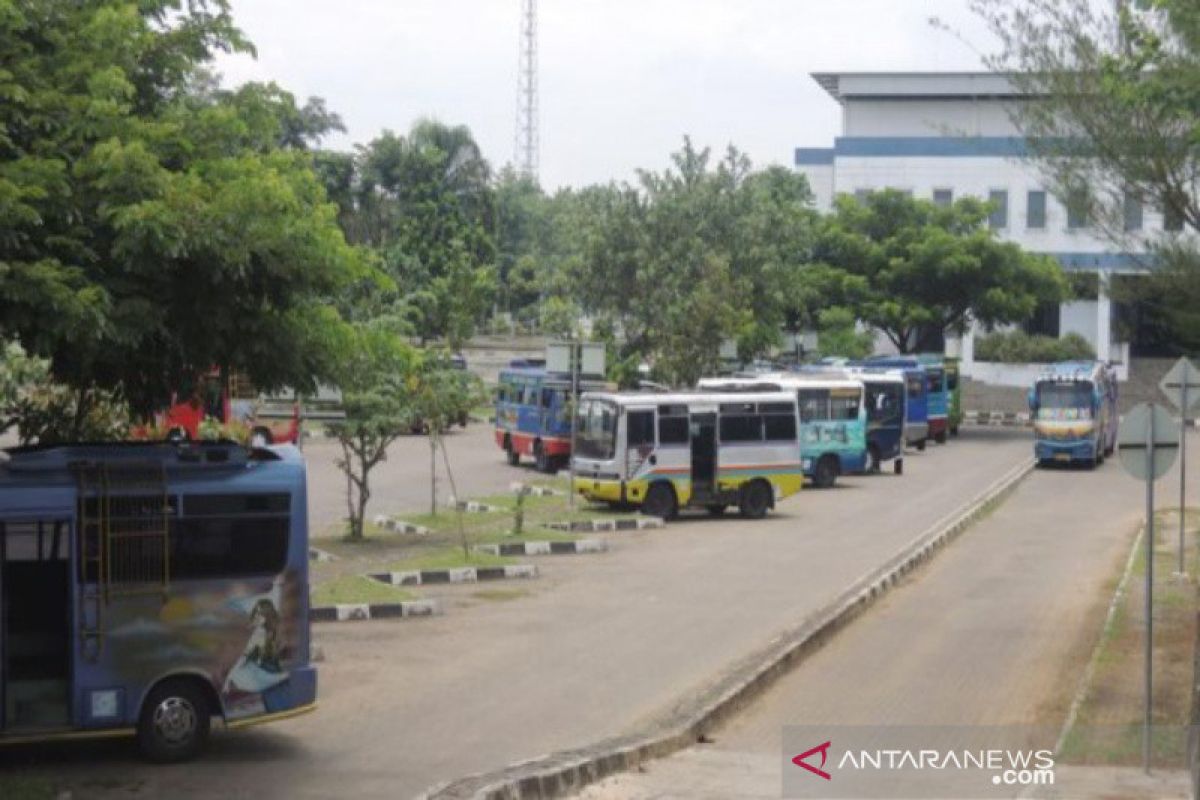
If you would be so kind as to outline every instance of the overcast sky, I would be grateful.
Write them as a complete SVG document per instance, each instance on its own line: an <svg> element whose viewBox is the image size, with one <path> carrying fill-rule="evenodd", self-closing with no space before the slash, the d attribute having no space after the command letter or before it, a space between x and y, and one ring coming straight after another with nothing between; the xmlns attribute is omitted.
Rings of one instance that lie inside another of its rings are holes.
<svg viewBox="0 0 1200 800"><path fill-rule="evenodd" d="M685 134L718 150L733 142L758 164L789 163L795 146L828 146L839 129L839 108L808 76L812 71L977 69L993 41L962 0L538 0L541 180L545 188L629 179L637 167L662 168ZM345 121L349 132L325 143L341 149L370 140L385 128L403 132L421 115L469 126L494 167L513 160L520 0L233 0L234 17L258 48L258 58L227 57L217 63L228 83L272 79L299 96L320 95ZM929 17L938 16L961 34L959 38L930 26Z"/></svg>

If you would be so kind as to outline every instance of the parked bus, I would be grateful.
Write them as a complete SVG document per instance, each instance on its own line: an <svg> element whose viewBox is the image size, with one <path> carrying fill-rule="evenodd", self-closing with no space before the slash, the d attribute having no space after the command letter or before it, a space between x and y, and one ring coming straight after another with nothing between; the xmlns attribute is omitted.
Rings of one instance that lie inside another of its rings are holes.
<svg viewBox="0 0 1200 800"><path fill-rule="evenodd" d="M907 380L901 371L881 368L848 367L848 372L862 382L864 387L864 402L867 418L867 464L865 472L879 472L883 463L892 460L895 474L903 474L903 454L907 408Z"/></svg>
<svg viewBox="0 0 1200 800"><path fill-rule="evenodd" d="M929 398L929 381L927 372L923 366L910 356L876 356L861 362L854 362L853 366L899 370L904 375L906 382L906 409L905 438L906 444L922 451L926 449L926 445L931 433Z"/></svg>
<svg viewBox="0 0 1200 800"><path fill-rule="evenodd" d="M232 373L224 386L218 369L199 375L192 386L186 387L172 396L170 405L156 418L157 427L174 440L198 440L202 438L200 427L207 418L222 424L236 423L245 426L255 446L287 443L298 444L300 439L300 401L293 398L281 409L279 397L267 402L243 374Z"/></svg>
<svg viewBox="0 0 1200 800"><path fill-rule="evenodd" d="M916 356L917 361L927 370L930 437L940 444L944 444L957 426L953 419L953 408L956 400L958 377L957 364L952 370L945 356L940 353L923 353Z"/></svg>
<svg viewBox="0 0 1200 800"><path fill-rule="evenodd" d="M570 456L571 444L570 397L572 377L568 374L548 372L539 362L515 362L500 373L495 406L495 439L498 446L505 451L510 464L518 465L522 455L532 457L539 471L553 473L567 462ZM607 390L610 386L599 379L579 379L580 392Z"/></svg>
<svg viewBox="0 0 1200 800"><path fill-rule="evenodd" d="M188 759L204 748L213 716L232 728L294 716L315 709L317 674L310 661L305 465L295 447L250 450L231 443L129 443L15 448L0 466L0 725L0 744L93 736L134 735L147 758L162 762Z"/></svg>
<svg viewBox="0 0 1200 800"><path fill-rule="evenodd" d="M1035 381L1029 392L1029 403L1034 422L1034 453L1041 465L1055 462L1082 463L1095 467L1115 450L1119 418L1117 404L1117 381L1114 371L1100 361L1076 361L1051 364Z"/></svg>
<svg viewBox="0 0 1200 800"><path fill-rule="evenodd" d="M837 475L864 471L867 466L866 421L862 382L840 370L829 371L823 367L819 371L805 372L739 373L731 378L712 378L700 380L699 388L711 390L745 390L754 388L789 391L798 399L801 422L801 463L805 475L817 488L829 488L836 484Z"/></svg>
<svg viewBox="0 0 1200 800"><path fill-rule="evenodd" d="M712 514L722 514L730 506L736 506L746 518L761 518L780 500L800 490L804 479L799 458L799 420L794 392L769 392L589 393L581 397L577 424L576 451L572 457L575 474L573 490L589 500L638 506L648 515L672 519L681 507L704 507Z"/></svg>

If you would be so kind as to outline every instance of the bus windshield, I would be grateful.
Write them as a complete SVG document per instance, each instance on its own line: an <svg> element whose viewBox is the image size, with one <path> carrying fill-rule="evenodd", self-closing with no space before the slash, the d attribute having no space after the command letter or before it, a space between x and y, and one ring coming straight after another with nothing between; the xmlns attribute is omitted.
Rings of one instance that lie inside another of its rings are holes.
<svg viewBox="0 0 1200 800"><path fill-rule="evenodd" d="M1063 418L1067 411L1076 412L1069 416L1081 418L1091 417L1092 395L1092 385L1087 382L1045 382L1038 385L1038 416L1043 419Z"/></svg>
<svg viewBox="0 0 1200 800"><path fill-rule="evenodd" d="M575 452L579 457L601 460L608 460L613 458L615 454L617 419L616 406L607 400L584 400L580 405L577 421L577 431L575 445Z"/></svg>

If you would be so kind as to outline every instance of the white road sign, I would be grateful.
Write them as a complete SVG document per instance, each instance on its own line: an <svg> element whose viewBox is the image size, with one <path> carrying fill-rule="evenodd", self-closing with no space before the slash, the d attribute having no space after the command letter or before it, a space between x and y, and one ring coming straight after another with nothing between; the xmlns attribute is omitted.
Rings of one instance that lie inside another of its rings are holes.
<svg viewBox="0 0 1200 800"><path fill-rule="evenodd" d="M1156 479L1162 476L1175 461L1179 447L1179 424L1162 405L1139 403L1121 420L1118 437L1119 457L1124 468L1136 478L1145 480L1149 474ZM1149 450L1152 454L1152 459L1148 454Z"/></svg>
<svg viewBox="0 0 1200 800"><path fill-rule="evenodd" d="M1181 357L1172 367L1159 384L1160 388L1174 406L1184 412L1190 411L1200 400L1200 370L1195 367L1187 357Z"/></svg>

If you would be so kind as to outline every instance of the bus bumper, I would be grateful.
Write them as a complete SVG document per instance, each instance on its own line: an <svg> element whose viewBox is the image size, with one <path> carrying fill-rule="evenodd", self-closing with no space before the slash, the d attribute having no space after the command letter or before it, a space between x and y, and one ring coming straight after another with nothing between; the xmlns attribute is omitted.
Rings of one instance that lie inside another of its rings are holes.
<svg viewBox="0 0 1200 800"><path fill-rule="evenodd" d="M935 438L946 433L948 429L948 424L947 417L930 417L928 424L928 438Z"/></svg>
<svg viewBox="0 0 1200 800"><path fill-rule="evenodd" d="M580 496L590 501L610 502L615 503L625 501L623 484L620 480L589 478L576 476L574 480L573 491Z"/></svg>
<svg viewBox="0 0 1200 800"><path fill-rule="evenodd" d="M1040 461L1055 461L1068 463L1078 461L1090 462L1096 459L1096 443L1090 439L1086 440L1068 440L1064 441L1042 440L1035 441L1035 458Z"/></svg>

